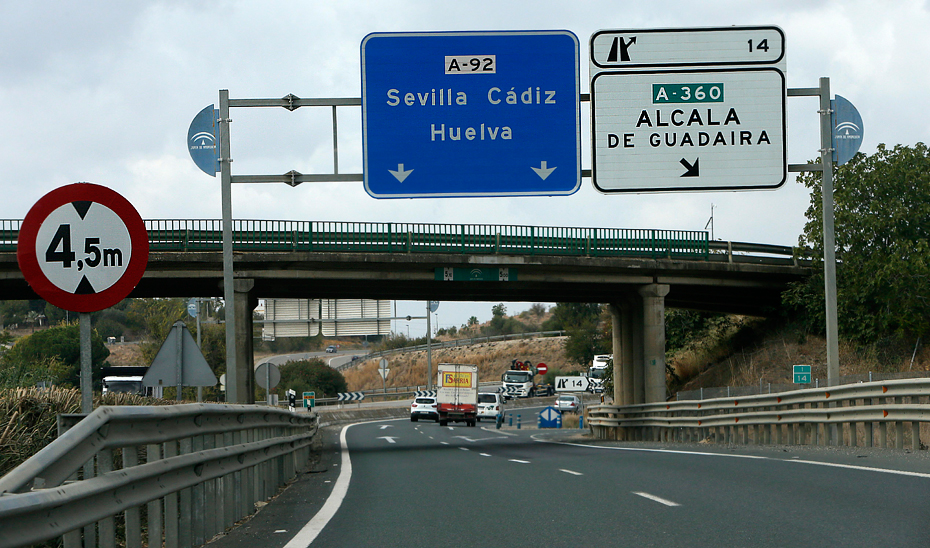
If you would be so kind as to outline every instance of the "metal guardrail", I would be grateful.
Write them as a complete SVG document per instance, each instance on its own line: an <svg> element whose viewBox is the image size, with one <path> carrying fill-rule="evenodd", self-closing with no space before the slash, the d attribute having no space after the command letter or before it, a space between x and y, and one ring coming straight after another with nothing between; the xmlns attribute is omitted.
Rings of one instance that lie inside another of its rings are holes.
<svg viewBox="0 0 930 548"><path fill-rule="evenodd" d="M565 336L565 331L545 331L543 332L532 332L503 335L474 337L444 341L437 341L428 346L432 349L451 348L463 346L468 346L481 343L531 338ZM384 356L396 353L403 353L415 351L423 351L427 350L427 345L412 346L378 351L369 353L359 359L370 359ZM356 362L349 362L338 367L341 369L354 364Z"/></svg>
<svg viewBox="0 0 930 548"><path fill-rule="evenodd" d="M197 404L162 407L100 407L88 416L63 415L59 417L60 437L0 479L0 546L16 548L62 536L65 548L98 546L115 546L117 535L125 539L125 547L162 546L169 548L199 546L254 510L255 501L267 499L308 462L311 442L318 429L318 415L293 413L262 406ZM123 513L124 531L117 532L116 516Z"/></svg>
<svg viewBox="0 0 930 548"><path fill-rule="evenodd" d="M891 426L895 448L902 449L908 436L913 450L920 450L920 424L930 422L930 378L842 385L826 388L800 390L776 394L704 400L692 400L628 406L599 405L590 407L588 423L597 437L604 439L619 439L690 442L711 439L717 443L843 445L858 446L861 438L865 447L887 447L889 430ZM831 441L832 425L836 425L837 437ZM905 433L905 423L911 423L910 433ZM877 427L877 441L874 434Z"/></svg>

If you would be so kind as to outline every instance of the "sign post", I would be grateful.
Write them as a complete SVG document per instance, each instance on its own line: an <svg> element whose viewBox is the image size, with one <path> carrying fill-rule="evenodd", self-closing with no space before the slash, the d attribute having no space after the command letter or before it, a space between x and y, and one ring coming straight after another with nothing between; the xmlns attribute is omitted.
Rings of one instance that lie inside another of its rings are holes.
<svg viewBox="0 0 930 548"><path fill-rule="evenodd" d="M364 186L374 198L571 195L581 184L579 46L577 37L569 31L495 32L377 33L368 35L361 43Z"/></svg>
<svg viewBox="0 0 930 548"><path fill-rule="evenodd" d="M135 287L146 269L149 249L148 238L144 223L135 208L123 197L109 188L89 183L76 183L53 190L38 200L27 214L20 228L17 255L19 266L27 282L40 297L61 309L79 312L80 331L82 413L92 412L91 334L89 313L110 307L125 298Z"/></svg>

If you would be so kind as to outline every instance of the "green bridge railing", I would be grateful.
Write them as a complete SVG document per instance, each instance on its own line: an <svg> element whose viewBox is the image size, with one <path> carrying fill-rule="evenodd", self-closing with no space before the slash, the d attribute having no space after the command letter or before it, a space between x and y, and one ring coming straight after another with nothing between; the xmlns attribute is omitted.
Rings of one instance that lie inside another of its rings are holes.
<svg viewBox="0 0 930 548"><path fill-rule="evenodd" d="M542 227L514 225L446 224L254 220L233 220L233 248L242 251L293 251L316 252L492 254L545 255L608 257L676 258L680 259L707 260L709 249L708 232L649 229ZM145 220L152 251L222 251L222 222L215 219ZM0 251L15 251L21 220L0 220Z"/></svg>

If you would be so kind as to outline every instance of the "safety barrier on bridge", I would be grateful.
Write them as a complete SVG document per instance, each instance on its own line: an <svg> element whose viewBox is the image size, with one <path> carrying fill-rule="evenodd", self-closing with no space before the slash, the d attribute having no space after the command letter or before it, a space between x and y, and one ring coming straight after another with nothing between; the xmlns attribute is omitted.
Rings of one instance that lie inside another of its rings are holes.
<svg viewBox="0 0 930 548"><path fill-rule="evenodd" d="M706 231L691 231L647 229L545 227L510 225L297 221L258 220L233 220L233 249L241 251L296 251L321 252L412 253L555 255L610 257L679 258L705 260L708 254L708 236ZM222 221L215 219L145 220L152 251L222 251ZM0 251L15 251L21 220L0 220Z"/></svg>
<svg viewBox="0 0 930 548"><path fill-rule="evenodd" d="M309 462L310 445L319 425L317 415L293 413L262 406L195 404L162 407L100 407L62 433L57 439L0 480L0 547L24 546L63 536L65 548L115 545L117 537L124 538L127 548L164 545L169 548L198 546L252 512L256 501L265 500ZM60 430L71 416L60 416Z"/></svg>
<svg viewBox="0 0 930 548"><path fill-rule="evenodd" d="M708 440L718 443L749 444L785 444L840 445L888 448L890 435L894 448L903 449L907 443L915 451L920 450L920 427L922 423L930 424L930 379L910 379L855 384L745 397L682 401L628 406L599 405L590 407L588 423L596 437L603 439L622 439L634 441L693 442ZM831 439L835 425L836 437Z"/></svg>

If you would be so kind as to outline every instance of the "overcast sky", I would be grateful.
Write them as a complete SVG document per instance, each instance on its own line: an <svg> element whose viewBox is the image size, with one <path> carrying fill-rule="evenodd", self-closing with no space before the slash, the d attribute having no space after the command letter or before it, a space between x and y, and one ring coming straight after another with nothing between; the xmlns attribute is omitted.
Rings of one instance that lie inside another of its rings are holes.
<svg viewBox="0 0 930 548"><path fill-rule="evenodd" d="M0 219L22 219L36 200L54 188L81 180L111 187L131 201L145 219L221 217L219 180L199 171L188 156L187 129L196 112L218 101L218 89L228 89L232 98L278 98L290 93L305 98L361 96L359 43L370 32L566 29L580 39L581 92L588 93L588 40L597 30L776 24L786 33L787 87L815 87L822 76L830 77L832 90L854 102L864 121L863 153L872 154L879 143L912 145L927 139L930 117L926 115L930 13L926 1L782 0L774 2L718 1L489 1L397 0L258 1L0 2L0 186ZM237 185L233 190L233 217L259 219L505 224L703 230L714 204L715 239L795 245L802 230L810 194L791 178L775 191L603 195L585 178L578 193L567 197L377 200L368 196L360 183L305 184L295 188L282 185ZM234 174L323 173L332 172L331 111L307 108L292 112L281 109L234 109L231 137ZM788 99L788 162L800 164L819 155L817 98ZM340 173L360 173L362 153L359 108L339 109ZM445 303L439 310L440 326L461 325L473 314L487 321L492 303ZM583 131L582 168L592 167L587 134ZM400 304L398 313L419 313L423 304ZM514 303L507 308L513 314L528 305ZM581 117L587 127L588 110L584 104ZM411 321L411 335L424 328Z"/></svg>

